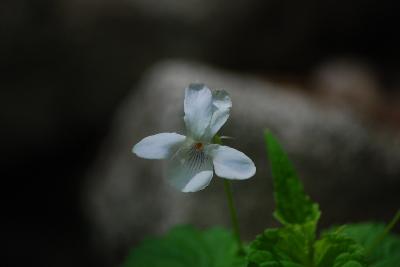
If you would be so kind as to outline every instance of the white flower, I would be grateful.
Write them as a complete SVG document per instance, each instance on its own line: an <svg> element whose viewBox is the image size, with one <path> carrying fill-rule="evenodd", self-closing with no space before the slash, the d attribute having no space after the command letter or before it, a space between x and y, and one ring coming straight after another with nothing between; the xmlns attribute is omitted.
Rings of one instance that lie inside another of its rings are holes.
<svg viewBox="0 0 400 267"><path fill-rule="evenodd" d="M230 147L211 143L212 139L225 122L227 121L232 104L230 97L225 91L212 91L203 84L191 84L185 90L184 110L185 114L184 119L187 131L187 136L182 135L175 133L162 133L150 136L143 139L133 147L132 152L140 157L150 159L167 159L167 179L172 185L183 192L194 192L204 189L210 182L213 176L213 168L218 176L229 179L238 180L247 179L253 176L257 170L251 159L241 152Z"/></svg>

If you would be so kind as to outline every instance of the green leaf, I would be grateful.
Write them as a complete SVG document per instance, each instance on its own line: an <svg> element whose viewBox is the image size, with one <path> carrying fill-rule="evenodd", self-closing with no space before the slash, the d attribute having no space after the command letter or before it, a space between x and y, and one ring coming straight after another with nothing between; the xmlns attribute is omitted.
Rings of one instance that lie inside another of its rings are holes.
<svg viewBox="0 0 400 267"><path fill-rule="evenodd" d="M372 249L369 254L367 259L369 267L389 267L400 266L400 236L396 235L392 233L384 237L380 243L375 244L376 239L384 232L385 226L384 224L374 223L362 223L358 224L347 225L343 230L342 233L350 238L354 239L360 244L364 246L368 251L371 247Z"/></svg>
<svg viewBox="0 0 400 267"><path fill-rule="evenodd" d="M302 184L298 178L295 171L286 154L271 133L267 132L264 135L267 147L268 157L270 161L274 185L274 194L276 205L276 210L273 215L283 224L283 228L267 230L253 241L250 246L248 255L249 267L253 266L260 267L268 266L273 267L288 267L313 266L313 247L315 239L317 222L320 216L318 205L312 202L309 197L305 194Z"/></svg>
<svg viewBox="0 0 400 267"><path fill-rule="evenodd" d="M274 184L274 194L276 205L276 210L274 215L278 221L285 225L290 224L302 224L308 222L314 222L316 225L320 215L318 204L312 202L308 195L305 194L302 184L298 178L296 173L286 154L281 147L275 138L270 132L266 132L264 135L267 146L268 157L270 162Z"/></svg>
<svg viewBox="0 0 400 267"><path fill-rule="evenodd" d="M248 261L257 266L311 266L312 260L313 238L309 236L311 231L309 229L314 227L313 222L309 222L301 225L296 224L277 229L268 229L261 235L257 236L256 240L251 243L248 255Z"/></svg>
<svg viewBox="0 0 400 267"><path fill-rule="evenodd" d="M315 242L314 247L314 266L319 267L338 267L365 266L364 261L364 248L354 240L346 236L341 233L341 229L337 230L337 231L324 234L321 239Z"/></svg>
<svg viewBox="0 0 400 267"><path fill-rule="evenodd" d="M215 228L205 231L200 231L190 226L181 226L173 229L164 237L145 240L139 247L133 249L121 267L185 267L189 266L198 267L242 267L246 266L245 260L244 256L237 255L238 250L236 241L232 233L221 228Z"/></svg>

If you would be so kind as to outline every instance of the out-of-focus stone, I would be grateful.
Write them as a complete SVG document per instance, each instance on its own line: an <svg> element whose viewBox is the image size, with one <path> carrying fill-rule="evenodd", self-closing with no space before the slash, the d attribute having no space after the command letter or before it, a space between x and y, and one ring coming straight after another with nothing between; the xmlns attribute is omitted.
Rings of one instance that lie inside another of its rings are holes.
<svg viewBox="0 0 400 267"><path fill-rule="evenodd" d="M319 94L328 104L332 105L336 108L345 109L349 112L355 112L357 116L366 117L373 117L382 103L382 98L379 92L380 86L378 78L369 65L349 59L338 59L333 61L329 61L321 65L314 74L313 79L313 86L318 90Z"/></svg>
<svg viewBox="0 0 400 267"><path fill-rule="evenodd" d="M267 227L275 224L271 214L273 207L272 187L262 135L264 129L268 128L278 136L303 178L307 192L322 205L322 225L363 219L388 218L400 201L397 190L400 184L400 151L397 140L389 134L384 135L375 130L367 129L354 116L339 109L328 108L293 90L249 76L242 76L217 70L198 64L183 62L167 61L157 65L148 72L122 105L116 115L112 130L89 174L84 193L84 200L88 217L96 230L93 234L97 245L106 252L107 256L115 257L116 251L125 252L128 246L134 244L147 235L164 232L176 223L190 223L200 226L208 226L218 224L229 225L229 217L220 177L215 177L209 186L201 192L187 194L176 191L163 180L163 161L154 161L138 158L131 153L131 147L142 138L155 133L174 131L184 134L183 121L183 105L184 89L190 82L203 82L213 89L226 89L231 95L233 102L231 117L219 133L235 138L226 141L227 145L241 150L254 160L258 170L255 177L246 181L234 182L235 197L243 233L247 240Z"/></svg>

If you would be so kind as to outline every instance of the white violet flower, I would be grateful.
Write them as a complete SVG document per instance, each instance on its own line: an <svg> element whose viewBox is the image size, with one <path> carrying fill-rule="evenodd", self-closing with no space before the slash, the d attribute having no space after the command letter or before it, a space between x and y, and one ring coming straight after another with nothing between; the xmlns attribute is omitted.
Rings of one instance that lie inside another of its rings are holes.
<svg viewBox="0 0 400 267"><path fill-rule="evenodd" d="M182 135L175 133L161 133L147 137L143 139L133 147L132 152L140 157L148 159L167 159L167 180L176 188L184 192L195 192L204 189L210 182L213 176L213 168L218 176L229 179L238 180L247 179L253 176L256 172L256 168L252 160L243 153L230 147L212 143L212 139L227 120L232 106L232 102L227 92L218 90L213 92L203 84L191 84L185 89L184 110L185 115L184 120L187 131L187 136Z"/></svg>

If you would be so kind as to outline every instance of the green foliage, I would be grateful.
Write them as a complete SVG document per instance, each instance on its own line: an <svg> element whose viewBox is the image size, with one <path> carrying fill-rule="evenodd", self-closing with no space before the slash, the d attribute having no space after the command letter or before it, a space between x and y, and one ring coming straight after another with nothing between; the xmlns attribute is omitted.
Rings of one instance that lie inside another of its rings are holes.
<svg viewBox="0 0 400 267"><path fill-rule="evenodd" d="M300 224L310 222L317 222L320 216L319 208L317 203L313 203L309 197L304 191L303 186L285 152L272 134L266 131L265 136L265 141L267 145L267 150L274 183L274 194L276 206L276 210L274 214L278 221L285 225L290 224Z"/></svg>
<svg viewBox="0 0 400 267"><path fill-rule="evenodd" d="M237 243L231 232L220 228L215 228L205 231L200 231L190 226L181 226L173 229L165 236L161 238L155 238L146 240L138 247L132 250L122 267L185 267L189 266L194 267L242 267L246 266L244 257L237 254Z"/></svg>
<svg viewBox="0 0 400 267"><path fill-rule="evenodd" d="M264 231L264 233L256 237L256 240L251 243L248 255L248 260L256 266L285 266L290 263L294 266L310 266L312 261L312 240L308 235L310 224L306 224L302 225L296 224L277 229L268 229Z"/></svg>
<svg viewBox="0 0 400 267"><path fill-rule="evenodd" d="M345 226L342 232L345 236L351 238L361 245L367 249L368 253L367 262L369 267L389 267L400 266L400 236L393 234L391 234L384 236L381 235L385 232L385 225L377 223L361 223L359 224L354 224ZM380 240L380 236L382 236L382 241ZM376 243L378 239L379 243Z"/></svg>
<svg viewBox="0 0 400 267"><path fill-rule="evenodd" d="M266 131L265 138L267 146L268 157L270 162L274 185L274 193L276 205L276 210L274 214L277 220L282 223L283 228L266 230L263 234L257 236L256 240L251 243L248 255L249 267L255 267L274 266L279 267L283 266L322 267L364 267L364 248L349 237L342 235L340 231L333 232L323 235L321 239L316 241L316 228L320 215L319 207L305 193L302 184L297 175L285 152L272 134Z"/></svg>
<svg viewBox="0 0 400 267"><path fill-rule="evenodd" d="M350 264L350 266L364 266L364 248L354 240L342 234L341 233L340 229L337 231L333 232L323 235L321 239L315 242L314 247L314 266L321 267L329 266L336 267L341 267L346 266Z"/></svg>

